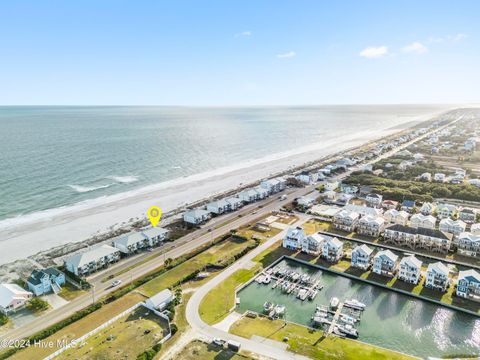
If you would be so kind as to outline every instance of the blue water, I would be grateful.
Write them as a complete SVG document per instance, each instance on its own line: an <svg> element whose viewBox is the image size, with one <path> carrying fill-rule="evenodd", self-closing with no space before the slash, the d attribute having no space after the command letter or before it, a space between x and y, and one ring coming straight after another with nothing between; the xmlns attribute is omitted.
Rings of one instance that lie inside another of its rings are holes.
<svg viewBox="0 0 480 360"><path fill-rule="evenodd" d="M86 200L127 191L173 179L208 171L247 160L255 159L321 142L324 138L340 137L370 128L376 129L400 126L418 118L445 109L439 106L323 106L318 107L212 108L165 107L0 107L0 220L74 204Z"/></svg>

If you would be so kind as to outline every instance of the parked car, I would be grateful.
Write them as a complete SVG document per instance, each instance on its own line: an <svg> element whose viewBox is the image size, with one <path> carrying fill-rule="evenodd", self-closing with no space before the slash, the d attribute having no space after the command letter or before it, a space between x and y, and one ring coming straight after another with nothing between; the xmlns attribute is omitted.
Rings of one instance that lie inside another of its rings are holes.
<svg viewBox="0 0 480 360"><path fill-rule="evenodd" d="M120 280L114 280L111 285L113 286L111 287L115 287L121 284L123 282Z"/></svg>

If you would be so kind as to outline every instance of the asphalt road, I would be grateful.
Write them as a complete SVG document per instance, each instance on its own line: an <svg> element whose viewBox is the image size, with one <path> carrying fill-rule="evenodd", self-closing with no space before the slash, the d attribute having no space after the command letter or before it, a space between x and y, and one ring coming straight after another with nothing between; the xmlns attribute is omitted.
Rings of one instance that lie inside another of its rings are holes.
<svg viewBox="0 0 480 360"><path fill-rule="evenodd" d="M211 241L215 238L280 208L284 204L290 202L296 198L308 194L316 188L313 184L304 188L287 190L287 199L283 201L278 200L278 195L246 206L239 211L211 220L208 224L176 241L156 250L158 252L165 251L164 256L159 256L143 263L115 277L126 284L139 278L161 266L166 258L175 258L191 252L198 247ZM104 278L128 268L144 260L155 252L142 254L127 260L122 261L106 270L92 276L89 279L93 286L93 290L89 293L78 297L61 307L50 311L19 328L14 329L2 335L0 340L14 340L23 339L54 324L59 321L86 307L96 300L117 289L111 287L110 282L101 282ZM439 131L449 125L445 125L425 134L390 151L369 162L371 164L386 158L435 132ZM346 172L332 178L340 181L354 171L359 170L359 165ZM205 233L207 229L212 229L211 232Z"/></svg>

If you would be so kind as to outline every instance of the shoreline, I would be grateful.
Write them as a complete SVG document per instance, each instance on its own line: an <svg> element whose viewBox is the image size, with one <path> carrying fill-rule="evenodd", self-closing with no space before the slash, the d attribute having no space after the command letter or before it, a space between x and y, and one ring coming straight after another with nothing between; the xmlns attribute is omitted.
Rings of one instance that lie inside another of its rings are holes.
<svg viewBox="0 0 480 360"><path fill-rule="evenodd" d="M339 155L384 139L389 136L403 132L427 121L431 121L446 110L416 120L392 127L373 131L367 130L337 139L328 139L320 145L312 145L284 153L254 160L242 164L152 185L128 192L101 198L104 202L98 205L95 198L92 205L79 209L72 206L70 210L62 214L53 214L42 219L18 224L0 230L0 235L3 252L0 256L0 268L6 267L13 262L27 258L35 260L35 255L47 255L49 251L64 247L73 247L95 237L106 236L115 230L128 227L145 217L146 209L153 204L160 205L166 214L182 210L193 203L203 202L224 193L232 192L268 177L310 166L321 161L325 161ZM18 249L22 249L22 255L18 255ZM162 219L163 224L168 220Z"/></svg>

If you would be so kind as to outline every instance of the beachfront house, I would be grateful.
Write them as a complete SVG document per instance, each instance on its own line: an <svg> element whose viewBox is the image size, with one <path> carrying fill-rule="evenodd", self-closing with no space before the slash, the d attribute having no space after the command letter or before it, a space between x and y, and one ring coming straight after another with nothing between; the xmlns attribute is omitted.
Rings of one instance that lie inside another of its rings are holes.
<svg viewBox="0 0 480 360"><path fill-rule="evenodd" d="M62 287L65 283L65 274L57 269L52 267L44 269L38 270L34 270L28 278L26 283L27 283L28 288L35 296L39 296L50 293L52 292L56 294L60 292Z"/></svg>
<svg viewBox="0 0 480 360"><path fill-rule="evenodd" d="M260 199L260 196L255 189L245 189L238 194L238 198L242 201L246 203L251 203L256 201Z"/></svg>
<svg viewBox="0 0 480 360"><path fill-rule="evenodd" d="M445 218L440 221L439 226L439 230L448 233L450 233L456 236L460 235L463 231L464 233L466 228L466 223L461 220L453 220L450 218Z"/></svg>
<svg viewBox="0 0 480 360"><path fill-rule="evenodd" d="M367 195L365 199L368 205L374 207L380 207L382 203L383 198L382 195L380 195L375 193L371 193Z"/></svg>
<svg viewBox="0 0 480 360"><path fill-rule="evenodd" d="M382 250L377 253L374 257L373 262L373 272L380 275L384 276L388 276L390 277L394 276L397 270L398 266L398 256L393 253L392 251L388 250Z"/></svg>
<svg viewBox="0 0 480 360"><path fill-rule="evenodd" d="M283 247L289 249L294 250L298 250L302 248L302 242L303 244L305 237L306 239L306 235L304 231L301 227L297 227L295 228L291 228L288 230L286 235L283 240Z"/></svg>
<svg viewBox="0 0 480 360"><path fill-rule="evenodd" d="M412 255L401 258L403 259L400 262L398 278L402 281L414 284L418 284L421 277L421 272L422 264L421 260Z"/></svg>
<svg viewBox="0 0 480 360"><path fill-rule="evenodd" d="M383 217L379 216L376 217L368 215L363 217L359 220L357 225L356 232L360 234L374 237L378 237L384 230L385 226L385 221Z"/></svg>
<svg viewBox="0 0 480 360"><path fill-rule="evenodd" d="M470 208L462 208L459 212L459 219L463 221L468 224L473 224L476 220L476 211Z"/></svg>
<svg viewBox="0 0 480 360"><path fill-rule="evenodd" d="M302 173L295 176L295 179L302 183L307 185L315 183L318 179L318 173L316 172L312 172L310 173L306 172L302 172Z"/></svg>
<svg viewBox="0 0 480 360"><path fill-rule="evenodd" d="M330 179L325 182L324 187L325 191L335 191L339 186L339 182L336 180Z"/></svg>
<svg viewBox="0 0 480 360"><path fill-rule="evenodd" d="M335 228L346 232L350 232L354 231L357 225L360 215L356 212L344 209L335 214L333 223Z"/></svg>
<svg viewBox="0 0 480 360"><path fill-rule="evenodd" d="M421 208L420 209L420 213L426 216L431 215L434 213L435 209L435 205L429 202L424 202Z"/></svg>
<svg viewBox="0 0 480 360"><path fill-rule="evenodd" d="M384 213L384 217L386 221L387 222L393 224L407 225L409 217L409 213L403 210L399 211L395 209L389 209Z"/></svg>
<svg viewBox="0 0 480 360"><path fill-rule="evenodd" d="M286 181L283 177L279 177L277 178L265 180L261 182L260 186L265 189L271 194L273 194L281 191L285 189L286 187Z"/></svg>
<svg viewBox="0 0 480 360"><path fill-rule="evenodd" d="M112 245L119 250L122 254L126 255L130 255L138 252L149 247L149 241L145 235L141 232L131 232L117 237L112 240Z"/></svg>
<svg viewBox="0 0 480 360"><path fill-rule="evenodd" d="M189 210L184 213L183 215L183 219L185 223L192 225L198 225L203 223L207 221L210 217L210 212L206 210L200 209L192 209L194 210Z"/></svg>
<svg viewBox="0 0 480 360"><path fill-rule="evenodd" d="M445 182L446 176L444 173L435 173L434 176L433 180L436 182L441 182L441 183Z"/></svg>
<svg viewBox="0 0 480 360"><path fill-rule="evenodd" d="M159 227L152 227L142 231L148 242L148 247L153 247L158 245L162 242L168 239L169 234L169 230Z"/></svg>
<svg viewBox="0 0 480 360"><path fill-rule="evenodd" d="M343 242L339 240L339 239L335 237L325 236L325 239L323 243L321 256L325 259L330 262L337 262L342 258L343 254Z"/></svg>
<svg viewBox="0 0 480 360"><path fill-rule="evenodd" d="M164 289L155 295L145 301L144 303L147 308L151 310L162 311L167 308L167 307L174 299L174 294L168 289Z"/></svg>
<svg viewBox="0 0 480 360"><path fill-rule="evenodd" d="M224 199L219 199L221 200L213 201L211 202L206 205L206 210L210 212L211 213L218 215L225 213L231 210L231 207L229 203Z"/></svg>
<svg viewBox="0 0 480 360"><path fill-rule="evenodd" d="M351 266L365 270L367 270L370 266L372 262L373 256L373 249L372 249L365 244L363 244L356 247L352 250L351 259Z"/></svg>
<svg viewBox="0 0 480 360"><path fill-rule="evenodd" d="M456 295L465 298L476 301L480 301L480 274L476 270L471 269L467 270L461 271L459 273L456 291Z"/></svg>
<svg viewBox="0 0 480 360"><path fill-rule="evenodd" d="M268 190L260 186L256 187L254 189L257 193L257 200L262 200L268 197L269 195L269 194Z"/></svg>
<svg viewBox="0 0 480 360"><path fill-rule="evenodd" d="M418 228L435 229L436 225L436 219L434 216L430 215L425 215L420 213L412 216L410 220L410 226L414 228Z"/></svg>
<svg viewBox="0 0 480 360"><path fill-rule="evenodd" d="M301 248L302 252L312 255L317 256L321 254L322 253L323 245L326 239L326 236L318 233L314 233L314 234L304 237L301 240Z"/></svg>
<svg viewBox="0 0 480 360"><path fill-rule="evenodd" d="M457 250L460 254L470 256L476 256L480 255L480 234L476 235L470 232L463 232L458 236L457 243Z"/></svg>
<svg viewBox="0 0 480 360"><path fill-rule="evenodd" d="M457 212L457 207L453 205L449 204L439 204L436 209L437 215L440 219L448 218L449 217L453 217Z"/></svg>
<svg viewBox="0 0 480 360"><path fill-rule="evenodd" d="M241 199L237 197L231 197L224 200L229 204L231 212L232 211L235 211L242 207L243 205L243 203Z"/></svg>
<svg viewBox="0 0 480 360"><path fill-rule="evenodd" d="M78 276L83 276L91 273L106 267L110 264L119 261L121 252L120 249L104 244L88 250L82 253L79 253L66 258L64 261L64 265L66 270Z"/></svg>
<svg viewBox="0 0 480 360"><path fill-rule="evenodd" d="M357 186L349 184L346 184L342 183L341 185L340 183L340 188L341 192L352 195L356 194L359 190L359 189Z"/></svg>
<svg viewBox="0 0 480 360"><path fill-rule="evenodd" d="M432 263L428 265L426 277L425 287L445 292L449 284L449 268L444 264L440 262Z"/></svg>
<svg viewBox="0 0 480 360"><path fill-rule="evenodd" d="M33 293L22 288L16 284L7 284L3 283L5 284L0 284L0 312L6 315L16 311L25 306L28 302L33 296Z"/></svg>

